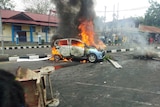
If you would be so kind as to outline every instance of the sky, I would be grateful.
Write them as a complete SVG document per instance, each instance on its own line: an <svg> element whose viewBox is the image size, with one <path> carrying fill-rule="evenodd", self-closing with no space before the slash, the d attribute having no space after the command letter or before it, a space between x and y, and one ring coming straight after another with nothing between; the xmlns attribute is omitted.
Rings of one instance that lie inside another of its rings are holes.
<svg viewBox="0 0 160 107"><path fill-rule="evenodd" d="M131 17L144 16L147 9L150 5L148 1L149 0L96 0L95 9L97 15L100 16L104 16L106 17L106 21L111 21L113 18L113 13L115 13L118 18L119 19L123 19L133 16ZM159 3L160 3L160 0L155 0ZM106 12L105 11L106 8ZM104 14L106 13L106 15Z"/></svg>
<svg viewBox="0 0 160 107"><path fill-rule="evenodd" d="M95 2L95 9L96 15L100 16L104 16L106 17L106 21L111 21L113 18L113 14L114 12L116 16L119 16L116 18L120 19L124 19L133 16L131 17L144 16L147 9L150 5L148 1L149 0L94 0ZM19 11L23 11L24 9L23 0L11 0L14 1L16 4L16 6L15 10ZM160 0L154 0L157 1L159 4L160 2Z"/></svg>

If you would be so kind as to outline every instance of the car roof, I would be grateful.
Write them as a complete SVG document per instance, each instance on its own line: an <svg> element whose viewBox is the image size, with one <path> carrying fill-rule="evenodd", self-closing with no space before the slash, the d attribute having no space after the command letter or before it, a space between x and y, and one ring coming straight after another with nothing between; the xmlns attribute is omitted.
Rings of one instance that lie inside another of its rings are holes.
<svg viewBox="0 0 160 107"><path fill-rule="evenodd" d="M57 39L56 41L65 40L74 40L82 42L80 39L74 38L65 38L61 39Z"/></svg>

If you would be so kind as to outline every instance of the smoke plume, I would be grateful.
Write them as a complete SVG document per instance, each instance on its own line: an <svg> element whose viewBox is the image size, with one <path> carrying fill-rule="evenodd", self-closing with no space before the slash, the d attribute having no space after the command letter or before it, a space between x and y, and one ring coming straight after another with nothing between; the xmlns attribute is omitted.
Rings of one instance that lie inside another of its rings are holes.
<svg viewBox="0 0 160 107"><path fill-rule="evenodd" d="M57 13L58 13L58 17L60 21L59 24L58 30L58 34L64 38L68 38L72 37L77 38L80 31L79 32L78 27L81 22L81 21L86 20L90 20L94 18L95 14L94 10L93 7L94 9L94 4L93 0L53 0L54 4L55 2Z"/></svg>

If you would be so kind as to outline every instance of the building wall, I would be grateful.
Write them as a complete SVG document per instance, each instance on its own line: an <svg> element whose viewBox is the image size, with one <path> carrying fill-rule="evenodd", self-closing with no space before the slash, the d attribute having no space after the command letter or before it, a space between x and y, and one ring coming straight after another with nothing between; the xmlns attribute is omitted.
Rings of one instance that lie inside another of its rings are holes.
<svg viewBox="0 0 160 107"><path fill-rule="evenodd" d="M42 39L46 42L50 42L51 37L53 36L56 31L56 27L50 27L50 31L49 33L45 32L42 32L42 26L36 26L35 24L35 32L32 32L32 36L33 42L38 42L38 35L41 35L41 39ZM15 37L15 33L17 32L21 32L19 31L14 31L14 35L12 31L13 30L12 26L13 25L8 23L4 23L2 24L3 28L3 35L4 41L8 41L13 42L12 39L12 37ZM26 42L31 42L31 38L30 25L20 24L22 25L19 25L17 26L21 26L21 31L22 31L26 32L26 36L27 40ZM17 25L16 23L15 25Z"/></svg>
<svg viewBox="0 0 160 107"><path fill-rule="evenodd" d="M3 37L4 41L11 41L12 33L11 28L11 24L3 24L2 27L3 25L2 29L3 33Z"/></svg>

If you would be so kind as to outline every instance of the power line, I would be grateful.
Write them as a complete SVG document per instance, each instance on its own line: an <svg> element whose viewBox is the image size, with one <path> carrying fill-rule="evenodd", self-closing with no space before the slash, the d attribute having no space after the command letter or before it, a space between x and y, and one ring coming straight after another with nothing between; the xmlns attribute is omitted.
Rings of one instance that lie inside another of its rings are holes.
<svg viewBox="0 0 160 107"><path fill-rule="evenodd" d="M119 12L128 11L133 11L138 10L147 9L149 7L145 6L147 7L141 7L128 9L119 10ZM110 11L95 11L98 12L104 12L102 13L107 12L115 12L112 10Z"/></svg>

